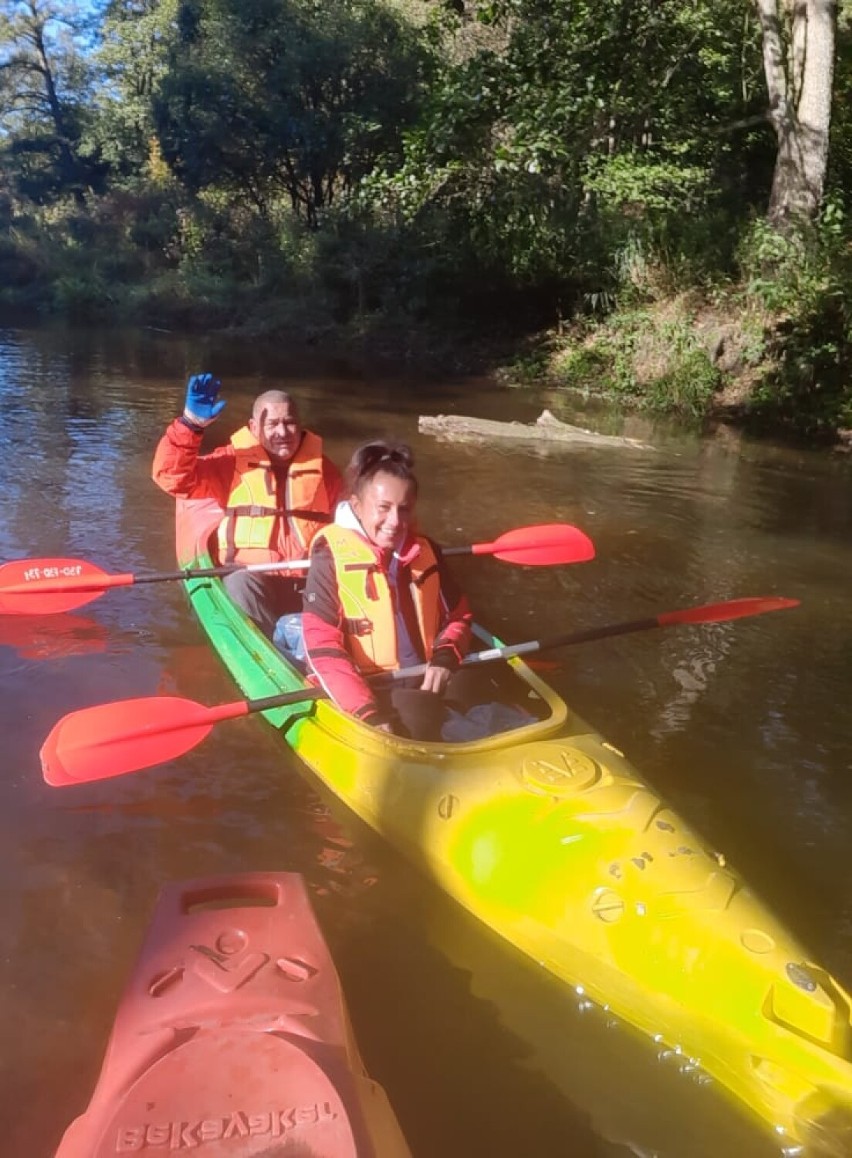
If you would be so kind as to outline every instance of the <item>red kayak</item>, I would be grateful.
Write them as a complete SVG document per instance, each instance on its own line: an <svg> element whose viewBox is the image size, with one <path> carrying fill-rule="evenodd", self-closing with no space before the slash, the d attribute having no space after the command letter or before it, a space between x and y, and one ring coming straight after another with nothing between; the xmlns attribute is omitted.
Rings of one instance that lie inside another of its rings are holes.
<svg viewBox="0 0 852 1158"><path fill-rule="evenodd" d="M55 1158L104 1158L118 1154L203 1151L204 1158L243 1158L289 1154L328 1158L411 1158L383 1089L366 1075L353 1037L336 971L312 910L302 878L292 873L257 873L171 885L162 893L145 943L118 1010L100 1078L88 1108L66 1131Z"/></svg>

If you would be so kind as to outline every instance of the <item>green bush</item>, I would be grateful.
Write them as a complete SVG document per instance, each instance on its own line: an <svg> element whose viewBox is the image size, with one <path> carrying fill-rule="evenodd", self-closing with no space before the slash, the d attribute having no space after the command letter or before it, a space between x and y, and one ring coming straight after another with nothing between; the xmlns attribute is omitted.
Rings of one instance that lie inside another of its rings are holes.
<svg viewBox="0 0 852 1158"><path fill-rule="evenodd" d="M600 345L584 345L567 350L554 359L553 370L559 380L574 389L591 392L608 390L612 387L613 373L613 361L612 354Z"/></svg>
<svg viewBox="0 0 852 1158"><path fill-rule="evenodd" d="M751 398L748 410L751 419L765 425L781 425L814 437L832 437L837 427L847 427L852 419L852 227L838 203L830 201L815 227L781 235L763 222L754 222L740 251L747 280L746 293L774 313L776 321L766 346L773 366Z"/></svg>
<svg viewBox="0 0 852 1158"><path fill-rule="evenodd" d="M706 415L720 384L720 376L703 349L692 348L679 353L666 373L649 384L645 398L646 407L656 412L673 413L695 419Z"/></svg>
<svg viewBox="0 0 852 1158"><path fill-rule="evenodd" d="M604 393L639 408L698 419L706 414L721 383L721 376L704 347L690 317L686 314L664 319L652 308L617 311L583 338L581 343L554 355L551 361L552 376L567 387Z"/></svg>

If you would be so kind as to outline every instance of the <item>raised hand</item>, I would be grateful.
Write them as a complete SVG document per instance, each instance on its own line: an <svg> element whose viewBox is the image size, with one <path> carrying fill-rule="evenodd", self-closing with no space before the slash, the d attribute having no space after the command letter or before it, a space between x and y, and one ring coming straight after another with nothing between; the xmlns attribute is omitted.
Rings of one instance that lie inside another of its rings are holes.
<svg viewBox="0 0 852 1158"><path fill-rule="evenodd" d="M214 422L226 404L224 400L216 401L221 387L221 381L208 372L190 376L188 382L183 417L192 425L202 429Z"/></svg>

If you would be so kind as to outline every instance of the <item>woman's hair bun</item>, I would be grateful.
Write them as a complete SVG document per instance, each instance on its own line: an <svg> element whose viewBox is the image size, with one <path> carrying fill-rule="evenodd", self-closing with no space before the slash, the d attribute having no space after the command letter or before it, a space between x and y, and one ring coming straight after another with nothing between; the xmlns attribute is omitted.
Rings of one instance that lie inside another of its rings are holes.
<svg viewBox="0 0 852 1158"><path fill-rule="evenodd" d="M353 454L347 469L347 476L351 491L356 493L376 474L383 471L401 479L417 484L414 474L414 458L410 447L403 443L395 443L383 440L375 440L359 446Z"/></svg>

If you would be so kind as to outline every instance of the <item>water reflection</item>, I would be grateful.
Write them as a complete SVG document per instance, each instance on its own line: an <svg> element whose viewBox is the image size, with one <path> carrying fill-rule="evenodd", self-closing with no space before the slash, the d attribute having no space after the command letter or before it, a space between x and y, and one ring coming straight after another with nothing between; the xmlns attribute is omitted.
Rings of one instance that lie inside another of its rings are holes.
<svg viewBox="0 0 852 1158"><path fill-rule="evenodd" d="M65 613L58 615L12 615L0 617L0 647L13 648L19 658L30 661L53 660L64 657L105 652L111 644L109 634L103 625L92 619L79 615Z"/></svg>
<svg viewBox="0 0 852 1158"><path fill-rule="evenodd" d="M255 392L284 382L342 462L357 442L380 431L412 441L424 480L423 523L444 543L491 538L512 526L563 519L581 524L597 544L597 560L574 568L524 570L489 560L460 562L458 572L490 626L514 641L744 595L782 594L803 600L800 610L743 621L604 641L559 654L549 678L743 873L848 986L852 979L852 730L848 708L852 676L852 492L849 460L755 443L725 428L705 439L640 419L608 421L606 429L655 443L654 452L559 448L535 455L507 447L453 447L416 434L418 414L455 412L528 421L562 399L475 383L378 381L284 351L154 333L0 330L0 396L7 450L0 460L0 559L56 555L86 557L109 571L171 570L173 563L172 503L149 482L152 447L181 402L186 372L213 366L226 382L228 407L213 437L221 442L243 421ZM60 715L79 707L129 696L177 693L209 704L234 699L234 692L191 620L178 583L111 591L77 615L0 620L0 721L5 749L0 791L1 1021L5 1028L0 1105L8 1158L47 1154L91 1090L122 985L162 882L242 869L291 869L305 874L341 971L368 1068L388 1089L417 1157L570 1153L577 1158L633 1152L683 1158L727 1152L761 1158L767 1147L736 1114L596 1014L585 1018L567 995L427 886L332 802L319 799L257 721L228 723L183 760L124 779L58 792L40 781L37 748ZM559 417L589 424L566 400Z"/></svg>

